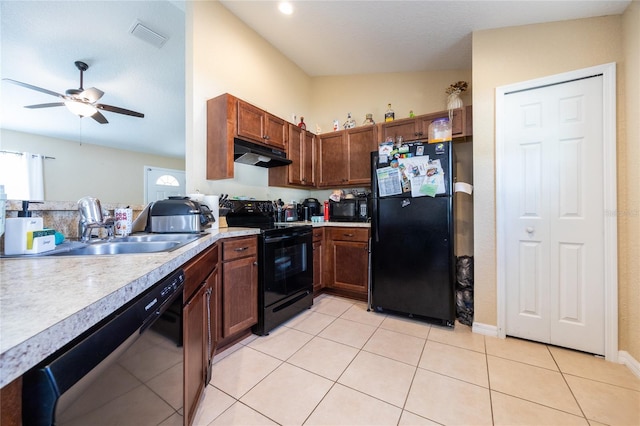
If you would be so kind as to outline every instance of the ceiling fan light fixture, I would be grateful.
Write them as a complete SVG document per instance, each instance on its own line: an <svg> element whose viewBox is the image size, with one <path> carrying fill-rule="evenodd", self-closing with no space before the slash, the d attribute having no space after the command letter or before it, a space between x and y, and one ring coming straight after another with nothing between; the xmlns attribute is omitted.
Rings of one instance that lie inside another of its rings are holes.
<svg viewBox="0 0 640 426"><path fill-rule="evenodd" d="M67 108L73 113L81 117L85 117L94 115L98 111L96 107L90 104L85 103L78 101L68 100L64 102L64 103Z"/></svg>

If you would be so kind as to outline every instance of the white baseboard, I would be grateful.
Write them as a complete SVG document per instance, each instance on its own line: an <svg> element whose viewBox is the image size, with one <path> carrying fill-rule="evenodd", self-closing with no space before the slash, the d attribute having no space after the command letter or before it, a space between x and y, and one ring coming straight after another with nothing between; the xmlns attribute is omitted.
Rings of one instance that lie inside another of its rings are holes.
<svg viewBox="0 0 640 426"><path fill-rule="evenodd" d="M472 327L472 332L475 333L493 337L498 337L498 330L497 326L489 325L476 322L473 322Z"/></svg>
<svg viewBox="0 0 640 426"><path fill-rule="evenodd" d="M624 351L619 351L618 356L618 362L627 366L632 372L636 377L640 378L640 362L631 356L628 352Z"/></svg>

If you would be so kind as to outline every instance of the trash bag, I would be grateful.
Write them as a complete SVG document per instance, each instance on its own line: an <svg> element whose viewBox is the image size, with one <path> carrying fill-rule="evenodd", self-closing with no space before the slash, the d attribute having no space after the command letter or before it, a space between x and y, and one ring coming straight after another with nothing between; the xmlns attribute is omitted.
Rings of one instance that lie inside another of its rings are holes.
<svg viewBox="0 0 640 426"><path fill-rule="evenodd" d="M474 307L473 290L473 257L469 256L461 256L457 258L456 271L456 317L461 324L471 326L473 322Z"/></svg>
<svg viewBox="0 0 640 426"><path fill-rule="evenodd" d="M469 289L462 289L458 288L456 291L456 317L460 323L471 326L473 322L473 315L474 311L473 302L473 291Z"/></svg>
<svg viewBox="0 0 640 426"><path fill-rule="evenodd" d="M457 258L456 271L456 279L458 286L463 287L468 287L473 288L473 257L469 256L461 256Z"/></svg>

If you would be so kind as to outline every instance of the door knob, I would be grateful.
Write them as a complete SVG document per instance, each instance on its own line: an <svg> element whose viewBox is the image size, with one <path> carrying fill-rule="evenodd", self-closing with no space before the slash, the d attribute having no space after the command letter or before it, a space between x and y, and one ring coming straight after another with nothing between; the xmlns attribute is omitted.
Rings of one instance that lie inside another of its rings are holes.
<svg viewBox="0 0 640 426"><path fill-rule="evenodd" d="M532 234L534 232L534 228L532 227L527 227L526 230L527 233Z"/></svg>

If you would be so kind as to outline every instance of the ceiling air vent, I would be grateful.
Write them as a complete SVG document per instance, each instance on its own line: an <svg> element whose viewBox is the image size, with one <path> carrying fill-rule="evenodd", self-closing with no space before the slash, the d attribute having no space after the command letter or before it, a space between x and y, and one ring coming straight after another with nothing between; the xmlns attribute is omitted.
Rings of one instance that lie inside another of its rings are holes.
<svg viewBox="0 0 640 426"><path fill-rule="evenodd" d="M144 25L140 21L136 20L132 25L129 30L130 33L140 39L158 48L160 48L164 45L167 40L167 37L163 36Z"/></svg>

